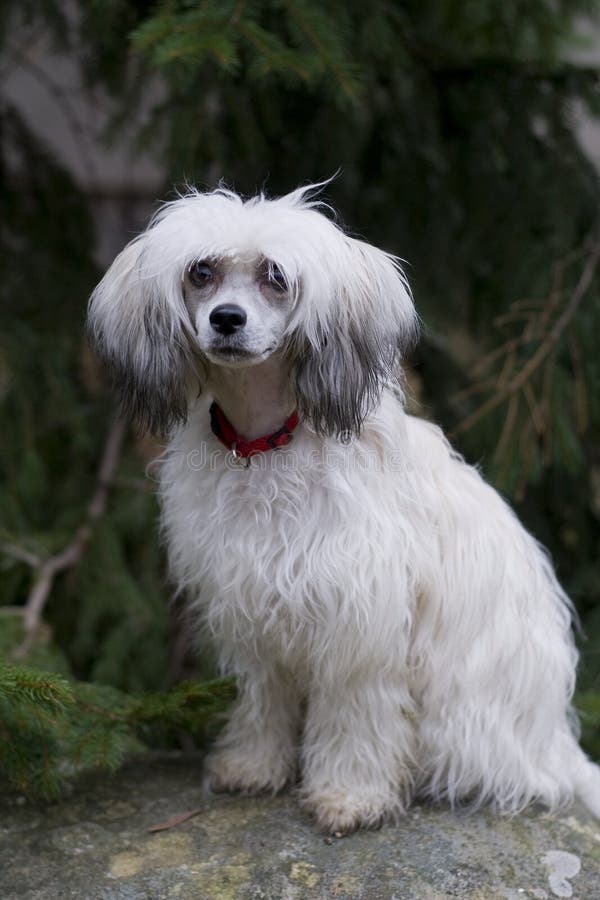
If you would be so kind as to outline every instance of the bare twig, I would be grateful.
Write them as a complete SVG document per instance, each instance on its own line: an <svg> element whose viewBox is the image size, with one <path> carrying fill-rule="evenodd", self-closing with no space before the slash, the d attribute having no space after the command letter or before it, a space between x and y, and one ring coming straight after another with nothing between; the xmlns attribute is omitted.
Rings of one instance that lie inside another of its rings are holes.
<svg viewBox="0 0 600 900"><path fill-rule="evenodd" d="M600 261L600 241L596 241L592 248L577 284L567 305L533 355L518 373L503 384L501 382L497 391L453 429L455 434L461 434L473 427L480 420L524 387L531 377L542 364L554 348L573 318L586 294ZM556 304L556 290L552 299Z"/></svg>
<svg viewBox="0 0 600 900"><path fill-rule="evenodd" d="M536 444L533 435L531 434L533 426L531 420L527 420L522 430L519 441L519 456L522 461L520 477L515 488L515 497L518 502L522 501L524 497L527 480L527 474L529 470L533 456Z"/></svg>
<svg viewBox="0 0 600 900"><path fill-rule="evenodd" d="M164 831L176 827L194 817L203 811L202 808L198 808L176 815L169 819L159 824L147 828L147 831L151 833Z"/></svg>
<svg viewBox="0 0 600 900"><path fill-rule="evenodd" d="M40 557L24 548L9 542L4 542L0 544L0 552L18 561L23 562L30 566L32 568L37 568L43 563Z"/></svg>
<svg viewBox="0 0 600 900"><path fill-rule="evenodd" d="M537 298L532 298L526 297L512 302L510 307L516 310L523 310L528 309L534 311L538 311L544 308L544 300Z"/></svg>
<svg viewBox="0 0 600 900"><path fill-rule="evenodd" d="M509 400L507 412L498 443L494 455L496 459L501 459L506 446L509 440L516 419L519 406L519 395L513 395Z"/></svg>
<svg viewBox="0 0 600 900"><path fill-rule="evenodd" d="M493 325L500 328L505 325L518 321L524 321L529 322L536 314L534 310L515 309L513 304L513 308L506 313L500 315L494 318Z"/></svg>
<svg viewBox="0 0 600 900"><path fill-rule="evenodd" d="M455 398L457 402L461 402L476 394L485 392L496 385L496 377L491 377L475 383L466 388L462 389L455 394Z"/></svg>
<svg viewBox="0 0 600 900"><path fill-rule="evenodd" d="M507 355L503 366L497 381L497 386L499 390L504 389L506 385L510 380L512 376L516 359L516 348L511 348Z"/></svg>
<svg viewBox="0 0 600 900"><path fill-rule="evenodd" d="M502 344L476 362L473 368L473 373L482 372L486 370L496 359L501 358L504 354L517 348L523 341L523 334L506 341Z"/></svg>
<svg viewBox="0 0 600 900"><path fill-rule="evenodd" d="M540 403L542 416L545 422L549 422L550 418L552 386L555 364L554 353L546 359L542 380L542 397ZM552 452L553 448L552 437L552 430L549 428L545 428L543 436L543 464L548 467L552 460Z"/></svg>
<svg viewBox="0 0 600 900"><path fill-rule="evenodd" d="M571 330L568 336L568 346L572 365L575 384L576 396L576 412L577 430L579 434L583 434L586 430L588 417L587 414L587 397L584 371L580 348Z"/></svg>
<svg viewBox="0 0 600 900"><path fill-rule="evenodd" d="M14 658L22 658L28 652L40 622L42 612L49 597L56 576L63 571L73 567L80 561L93 533L93 527L105 511L109 489L120 457L121 449L126 431L126 422L117 415L109 427L98 471L95 490L87 507L84 521L76 531L71 542L60 552L35 565L35 577L23 613L25 636L22 642L13 653Z"/></svg>
<svg viewBox="0 0 600 900"><path fill-rule="evenodd" d="M529 382L523 386L523 393L527 402L533 427L536 434L539 438L543 435L545 428L545 422L541 408L541 404L537 402L531 383Z"/></svg>

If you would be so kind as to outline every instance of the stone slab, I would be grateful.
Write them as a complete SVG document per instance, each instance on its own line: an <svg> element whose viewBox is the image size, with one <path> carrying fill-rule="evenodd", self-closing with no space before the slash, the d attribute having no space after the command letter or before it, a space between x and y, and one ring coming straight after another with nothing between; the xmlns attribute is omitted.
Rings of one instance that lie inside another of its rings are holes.
<svg viewBox="0 0 600 900"><path fill-rule="evenodd" d="M473 900L553 900L557 897L600 900L600 824L579 807L554 816L532 811L513 819L497 817L488 809L469 816L454 814L448 810L417 806L398 824L337 839L320 835L299 808L292 791L276 798L206 797L201 790L201 760L177 756L149 757L132 762L116 774L84 778L68 798L43 808L16 796L0 800L0 900L259 900L445 900L452 897ZM151 834L146 829L199 806L200 814L171 830Z"/></svg>

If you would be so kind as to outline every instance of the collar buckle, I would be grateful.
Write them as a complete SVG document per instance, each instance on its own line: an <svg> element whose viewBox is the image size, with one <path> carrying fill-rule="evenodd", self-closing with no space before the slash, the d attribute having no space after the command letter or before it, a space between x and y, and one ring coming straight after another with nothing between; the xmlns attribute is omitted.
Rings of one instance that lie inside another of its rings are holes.
<svg viewBox="0 0 600 900"><path fill-rule="evenodd" d="M237 441L233 441L231 445L230 450L230 458L232 463L236 466L242 468L249 468L251 463L251 456L243 457L237 449Z"/></svg>

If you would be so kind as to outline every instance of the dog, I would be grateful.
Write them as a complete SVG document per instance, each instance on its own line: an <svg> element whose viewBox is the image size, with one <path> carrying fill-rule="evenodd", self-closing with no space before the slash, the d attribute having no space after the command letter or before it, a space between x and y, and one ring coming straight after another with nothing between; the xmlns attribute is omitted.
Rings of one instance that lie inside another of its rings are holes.
<svg viewBox="0 0 600 900"><path fill-rule="evenodd" d="M161 464L162 527L173 580L217 645L221 669L236 676L239 693L223 731L205 762L207 786L216 791L277 792L300 776L299 798L322 830L345 833L399 816L416 796L461 806L487 803L510 815L537 801L553 810L578 796L600 817L600 771L578 747L576 718L571 707L577 658L571 627L572 608L544 551L497 493L453 450L437 426L405 413L401 358L416 336L419 322L399 259L346 233L335 221L315 185L272 199L260 195L246 200L224 187L207 193L192 189L160 208L147 229L122 251L91 296L88 325L96 348L110 368L125 409L143 425L169 438Z"/></svg>

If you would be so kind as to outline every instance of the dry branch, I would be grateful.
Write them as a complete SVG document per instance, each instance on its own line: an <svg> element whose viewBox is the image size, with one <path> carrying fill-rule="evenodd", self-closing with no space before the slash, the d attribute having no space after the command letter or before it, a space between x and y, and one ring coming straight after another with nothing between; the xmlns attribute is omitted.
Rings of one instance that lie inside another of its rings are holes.
<svg viewBox="0 0 600 900"><path fill-rule="evenodd" d="M29 563L36 572L28 598L23 610L25 638L12 654L16 658L22 658L28 652L40 622L42 612L50 595L56 576L60 573L75 566L83 556L92 535L94 526L104 513L106 507L108 492L116 471L127 426L121 417L115 416L108 430L98 471L95 490L88 504L84 520L75 533L72 540L62 551L42 561L12 545L4 545L3 550L12 551L11 555Z"/></svg>
<svg viewBox="0 0 600 900"><path fill-rule="evenodd" d="M62 113L70 130L88 177L92 182L97 180L97 170L95 162L89 148L90 139L82 123L78 112L67 92L56 80L52 78L50 72L41 67L29 54L27 48L8 44L8 50L13 61L22 67L53 99Z"/></svg>
<svg viewBox="0 0 600 900"><path fill-rule="evenodd" d="M592 247L578 282L567 305L552 327L541 341L536 351L518 373L505 381L501 376L497 391L454 428L454 434L461 434L470 429L485 416L526 386L533 375L546 360L555 347L574 317L590 286L600 260L600 241L596 241ZM552 292L550 305L554 308L557 304L559 292L555 284ZM503 375L512 370L512 360L510 365L505 366ZM507 346L514 347L511 342L507 342Z"/></svg>

